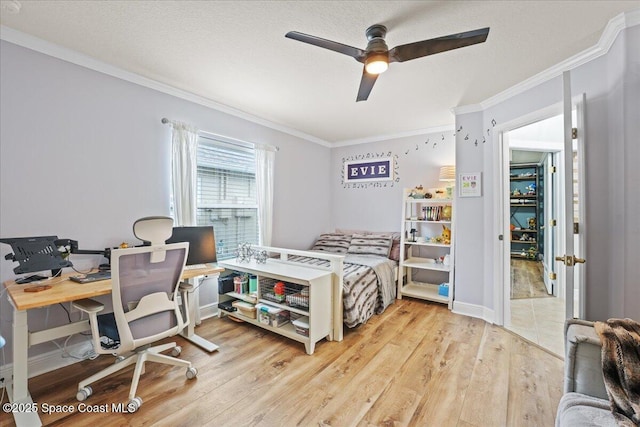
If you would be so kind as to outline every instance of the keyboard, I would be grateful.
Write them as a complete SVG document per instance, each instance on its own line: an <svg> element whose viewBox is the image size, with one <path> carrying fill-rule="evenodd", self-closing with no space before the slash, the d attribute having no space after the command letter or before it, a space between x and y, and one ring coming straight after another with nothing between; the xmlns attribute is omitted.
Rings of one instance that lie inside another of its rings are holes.
<svg viewBox="0 0 640 427"><path fill-rule="evenodd" d="M111 278L111 272L107 271L102 271L100 272L92 273L84 275L71 276L70 279L75 282L83 284L90 283L98 281L107 280Z"/></svg>
<svg viewBox="0 0 640 427"><path fill-rule="evenodd" d="M195 264L191 265L186 265L184 268L184 270L194 270L207 268L209 267L205 264Z"/></svg>

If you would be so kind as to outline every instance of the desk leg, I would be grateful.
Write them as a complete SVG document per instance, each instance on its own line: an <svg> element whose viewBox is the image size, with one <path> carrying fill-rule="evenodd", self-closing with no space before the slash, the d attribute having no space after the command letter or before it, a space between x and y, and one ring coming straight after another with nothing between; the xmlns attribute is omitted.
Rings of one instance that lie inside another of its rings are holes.
<svg viewBox="0 0 640 427"><path fill-rule="evenodd" d="M36 409L31 407L33 402L28 390L28 358L29 336L27 320L27 311L21 311L14 308L13 319L13 377L12 381L7 381L6 386L10 403L23 403L25 409ZM17 426L41 426L42 424L36 411L30 412L14 412L13 415Z"/></svg>
<svg viewBox="0 0 640 427"><path fill-rule="evenodd" d="M212 352L217 350L219 346L201 337L195 333L195 329L196 319L200 319L199 312L199 304L197 298L192 298L193 294L199 290L191 290L189 293L189 303L186 309L189 310L189 315L190 321L187 327L179 334L184 338L207 351ZM188 283L194 286L194 279L188 279Z"/></svg>

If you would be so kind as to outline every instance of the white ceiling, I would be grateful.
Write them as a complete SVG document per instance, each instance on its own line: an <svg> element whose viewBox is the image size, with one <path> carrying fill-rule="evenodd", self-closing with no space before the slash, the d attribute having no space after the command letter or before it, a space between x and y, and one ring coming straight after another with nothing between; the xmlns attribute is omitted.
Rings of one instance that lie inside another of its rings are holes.
<svg viewBox="0 0 640 427"><path fill-rule="evenodd" d="M386 135L396 135L453 124L452 107L479 103L596 44L609 20L620 13L639 8L639 1L84 1L20 1L21 11L15 15L7 9L16 1L2 0L1 24L84 54L120 68L189 92L285 127L331 143L375 138ZM294 30L361 48L366 48L365 29L376 22L388 26L387 40L388 47L490 26L488 42L403 63L393 63L387 72L380 76L367 101L356 103L355 99L363 66L347 56L285 38L285 33Z"/></svg>

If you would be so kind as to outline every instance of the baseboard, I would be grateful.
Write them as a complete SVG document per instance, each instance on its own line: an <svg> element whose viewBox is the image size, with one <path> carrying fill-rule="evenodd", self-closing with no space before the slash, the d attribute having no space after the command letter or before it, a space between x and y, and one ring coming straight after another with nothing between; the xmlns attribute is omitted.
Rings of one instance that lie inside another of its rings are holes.
<svg viewBox="0 0 640 427"><path fill-rule="evenodd" d="M494 323L495 315L494 310L489 309L483 306L472 304L455 301L454 300L453 305L452 312L459 314L482 319L489 323Z"/></svg>
<svg viewBox="0 0 640 427"><path fill-rule="evenodd" d="M62 350L58 349L52 351L32 356L28 360L28 372L30 378L62 368L81 361L82 360L71 357L62 357ZM82 342L67 346L66 351L71 354L83 354L91 348L91 342ZM0 367L0 376L7 381L12 377L13 367L13 362Z"/></svg>
<svg viewBox="0 0 640 427"><path fill-rule="evenodd" d="M200 314L201 320L204 320L210 318L219 316L218 315L218 303L216 302L214 303L208 304L200 307Z"/></svg>

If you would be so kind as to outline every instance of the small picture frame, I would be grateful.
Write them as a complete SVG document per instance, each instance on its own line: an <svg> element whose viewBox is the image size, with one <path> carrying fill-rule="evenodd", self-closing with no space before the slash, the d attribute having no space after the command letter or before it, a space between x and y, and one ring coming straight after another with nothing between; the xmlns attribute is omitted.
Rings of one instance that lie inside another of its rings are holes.
<svg viewBox="0 0 640 427"><path fill-rule="evenodd" d="M459 197L482 197L482 181L481 172L477 172L475 173L460 173L458 178L459 178L458 186L459 190Z"/></svg>

